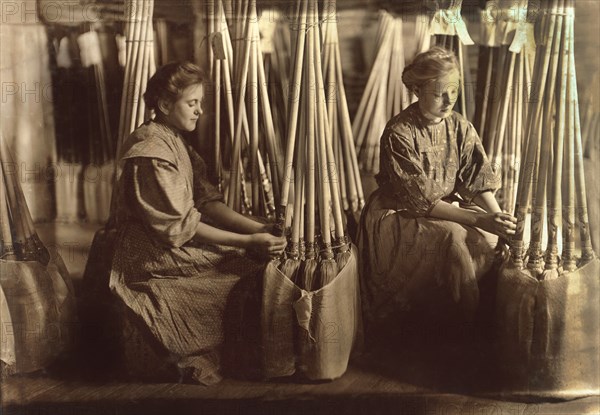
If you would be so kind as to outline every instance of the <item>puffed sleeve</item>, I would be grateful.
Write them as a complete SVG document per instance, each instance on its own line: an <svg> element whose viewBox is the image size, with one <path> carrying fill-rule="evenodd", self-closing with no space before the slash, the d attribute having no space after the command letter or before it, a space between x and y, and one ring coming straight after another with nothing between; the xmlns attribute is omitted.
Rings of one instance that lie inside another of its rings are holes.
<svg viewBox="0 0 600 415"><path fill-rule="evenodd" d="M415 148L414 139L406 134L401 134L387 127L381 139L380 174L378 180L381 186L388 195L393 197L397 203L397 210L409 212L414 215L421 216L426 216L439 200L446 196L445 190L435 181L429 178L424 171L420 155Z"/></svg>
<svg viewBox="0 0 600 415"><path fill-rule="evenodd" d="M223 195L208 181L206 164L199 154L192 148L188 145L188 150L193 172L194 192L194 204L197 209L200 209L206 203L214 201L223 201Z"/></svg>
<svg viewBox="0 0 600 415"><path fill-rule="evenodd" d="M189 189L184 176L178 170L176 166L166 161L154 158L139 157L128 160L128 177L129 201L132 205L132 210L137 213L138 218L152 231L158 240L172 247L180 247L191 239L194 235L201 216L195 207L191 189Z"/></svg>
<svg viewBox="0 0 600 415"><path fill-rule="evenodd" d="M456 190L461 196L465 200L470 203L475 197L484 192L498 190L501 184L499 176L493 171L492 166L487 157L480 139L472 124L468 122L458 129L458 135L457 139L460 147L460 157L459 170L457 176Z"/></svg>

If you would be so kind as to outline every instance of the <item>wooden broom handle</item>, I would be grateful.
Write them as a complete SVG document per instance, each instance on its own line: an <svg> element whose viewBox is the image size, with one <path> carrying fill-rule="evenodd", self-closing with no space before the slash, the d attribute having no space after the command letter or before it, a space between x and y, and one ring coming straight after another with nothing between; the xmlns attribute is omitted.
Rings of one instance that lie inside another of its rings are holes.
<svg viewBox="0 0 600 415"><path fill-rule="evenodd" d="M279 218L279 222L282 222L284 218L284 213L287 207L289 194L293 159L297 128L299 101L299 97L295 97L293 93L290 93L288 98L290 111L287 128L286 139L287 144L284 165L284 173L281 192L281 196ZM301 74L303 63L303 57L305 46L307 14L307 4L308 0L299 0L302 4L302 10L300 14L299 30L296 47L295 64L292 75L291 85L294 89L299 86L302 78ZM310 178L306 178L309 182L308 188L310 189Z"/></svg>

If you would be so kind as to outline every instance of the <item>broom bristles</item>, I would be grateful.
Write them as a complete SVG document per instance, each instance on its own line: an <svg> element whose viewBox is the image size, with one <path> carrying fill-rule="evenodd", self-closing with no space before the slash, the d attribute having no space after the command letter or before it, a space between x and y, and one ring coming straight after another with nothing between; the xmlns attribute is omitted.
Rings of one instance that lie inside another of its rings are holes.
<svg viewBox="0 0 600 415"><path fill-rule="evenodd" d="M299 287L308 291L313 291L313 286L317 280L317 273L318 263L315 258L307 258L302 264L301 269L299 273Z"/></svg>
<svg viewBox="0 0 600 415"><path fill-rule="evenodd" d="M339 273L338 263L332 258L330 259L323 259L320 263L320 270L319 274L320 278L320 284L318 288L322 288L332 282Z"/></svg>
<svg viewBox="0 0 600 415"><path fill-rule="evenodd" d="M299 270L301 263L300 259L292 258L286 258L280 265L279 270L287 277L293 282L295 283L297 279Z"/></svg>

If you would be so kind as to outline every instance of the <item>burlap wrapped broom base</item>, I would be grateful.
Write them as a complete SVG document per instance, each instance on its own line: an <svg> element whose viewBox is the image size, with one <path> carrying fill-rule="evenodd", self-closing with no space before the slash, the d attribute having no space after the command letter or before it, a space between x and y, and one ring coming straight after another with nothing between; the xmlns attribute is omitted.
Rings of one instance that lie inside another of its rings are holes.
<svg viewBox="0 0 600 415"><path fill-rule="evenodd" d="M501 377L500 382L506 392L537 396L569 399L598 394L600 382L600 306L598 299L600 292L600 260L596 259L571 272L566 272L557 279L541 281L530 275L529 271L516 268L510 259L500 272L498 284L496 317L497 343Z"/></svg>
<svg viewBox="0 0 600 415"><path fill-rule="evenodd" d="M263 348L263 363L264 375L269 378L293 375L297 372L311 380L326 380L338 378L345 373L352 352L362 344L362 328L356 247L352 246L352 256L332 282L315 291L303 291L281 272L273 261L267 265L264 276L261 324Z"/></svg>

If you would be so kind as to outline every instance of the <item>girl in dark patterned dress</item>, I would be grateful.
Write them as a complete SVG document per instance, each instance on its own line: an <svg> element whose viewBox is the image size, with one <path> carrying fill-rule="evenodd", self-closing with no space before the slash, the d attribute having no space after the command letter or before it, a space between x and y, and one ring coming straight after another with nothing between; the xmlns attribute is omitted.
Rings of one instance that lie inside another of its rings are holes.
<svg viewBox="0 0 600 415"><path fill-rule="evenodd" d="M111 288L140 327L154 338L182 373L189 373L192 379L205 385L220 381L220 353L224 335L223 319L228 298L233 288L242 278L258 278L265 262L248 257L245 250L252 249L255 257L269 258L279 255L285 246L285 238L271 235L272 226L259 223L233 211L222 202L222 195L207 181L205 163L186 141L183 134L195 130L204 97L202 72L196 65L189 63L175 63L162 66L149 81L144 97L147 107L155 111L156 117L133 132L124 144L120 159L122 171L118 184L117 220L118 234L110 281Z"/></svg>
<svg viewBox="0 0 600 415"><path fill-rule="evenodd" d="M478 281L493 265L498 237L507 238L514 233L516 219L500 209L493 193L500 183L489 162L473 125L462 116L452 110L459 93L459 66L453 53L437 46L416 57L413 63L405 68L402 78L408 89L415 93L419 99L389 121L381 137L380 171L376 178L379 187L370 198L362 214L358 238L361 266L363 310L367 327L384 325L408 311L434 309L448 303L468 320L473 319L479 300ZM454 203L458 195L464 202L478 204L479 210L462 207Z"/></svg>

